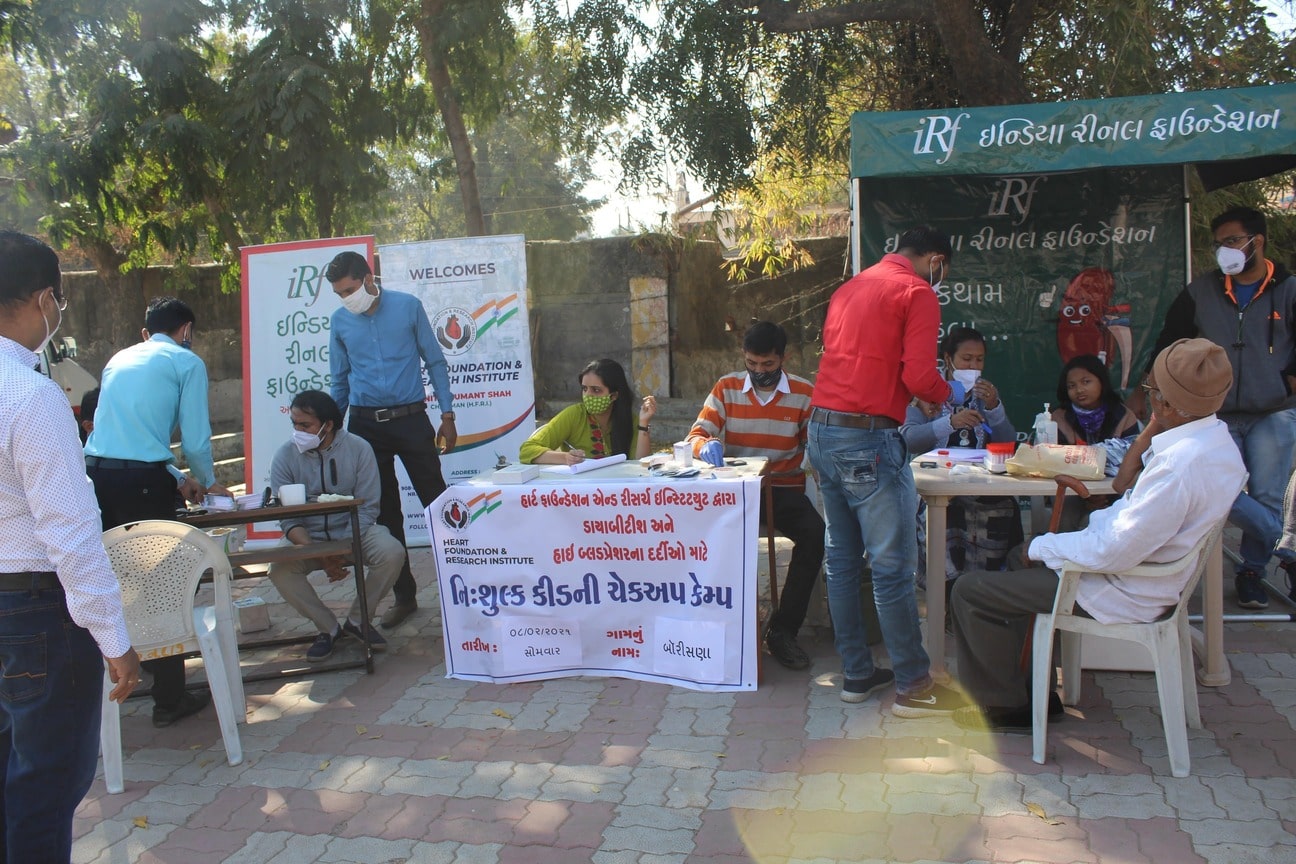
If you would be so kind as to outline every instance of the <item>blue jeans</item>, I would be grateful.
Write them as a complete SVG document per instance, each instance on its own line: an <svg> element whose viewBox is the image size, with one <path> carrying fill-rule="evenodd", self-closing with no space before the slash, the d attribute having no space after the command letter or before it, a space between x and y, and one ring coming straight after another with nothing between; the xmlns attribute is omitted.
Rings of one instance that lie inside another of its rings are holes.
<svg viewBox="0 0 1296 864"><path fill-rule="evenodd" d="M3 783L0 802L0 863L16 864L66 864L71 858L73 813L93 782L98 756L104 659L90 633L71 622L61 590L0 591L0 748Z"/></svg>
<svg viewBox="0 0 1296 864"><path fill-rule="evenodd" d="M1293 448L1296 444L1296 409L1288 409L1265 415L1225 415L1221 417L1227 424L1249 474L1247 490L1239 495L1231 509L1229 520L1243 530L1239 551L1244 563L1239 567L1263 573L1276 544L1282 534L1282 514L1285 490L1292 471ZM1289 560L1296 557L1288 553L1280 553L1280 557Z"/></svg>
<svg viewBox="0 0 1296 864"><path fill-rule="evenodd" d="M897 430L863 430L811 422L808 426L808 455L819 476L827 527L825 565L829 603L837 646L846 679L865 679L874 673L861 607L860 585L865 551L871 567L874 598L883 638L892 662L899 694L919 693L930 685L929 659L922 643L915 593L917 495L907 461L907 448Z"/></svg>

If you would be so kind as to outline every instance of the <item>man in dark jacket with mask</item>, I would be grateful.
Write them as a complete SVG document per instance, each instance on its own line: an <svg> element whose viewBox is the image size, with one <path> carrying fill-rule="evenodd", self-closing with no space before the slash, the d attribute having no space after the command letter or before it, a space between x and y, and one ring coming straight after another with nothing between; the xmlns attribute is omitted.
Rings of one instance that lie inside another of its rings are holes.
<svg viewBox="0 0 1296 864"><path fill-rule="evenodd" d="M1236 498L1229 519L1243 530L1236 580L1237 604L1246 609L1264 609L1269 603L1261 580L1282 531L1283 494L1292 469L1292 453L1296 435L1296 278L1277 262L1266 258L1267 236L1265 216L1250 208L1236 207L1218 215L1211 224L1219 269L1203 274L1189 283L1172 304L1151 355L1154 359L1164 347L1181 338L1204 337L1226 349L1233 368L1233 385L1217 416L1226 422L1249 473L1247 490ZM1278 551L1280 561L1296 596L1296 552Z"/></svg>
<svg viewBox="0 0 1296 864"><path fill-rule="evenodd" d="M377 463L371 447L364 439L344 429L342 411L329 395L316 389L299 392L290 404L293 438L278 449L271 464L271 483L275 490L286 484L304 484L308 499L324 494L345 495L365 499L358 512L365 569L365 591L370 611L390 592L405 560L405 549L377 519L380 503L380 481ZM336 557L277 562L270 566L269 577L286 601L318 627L319 634L305 656L314 663L330 656L337 641L345 637L367 638L373 651L385 650L386 640L366 621L361 621L358 598L352 603L346 619L340 625L335 614L320 598L306 576L315 569L323 570L331 583L348 577L345 560ZM345 514L286 518L279 523L287 544L306 545L314 541L351 539L351 518Z"/></svg>

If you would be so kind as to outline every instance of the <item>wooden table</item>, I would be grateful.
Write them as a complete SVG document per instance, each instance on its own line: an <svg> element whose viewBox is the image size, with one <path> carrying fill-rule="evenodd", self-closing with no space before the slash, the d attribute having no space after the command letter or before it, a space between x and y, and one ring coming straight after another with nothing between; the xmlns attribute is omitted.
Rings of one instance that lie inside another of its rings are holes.
<svg viewBox="0 0 1296 864"><path fill-rule="evenodd" d="M353 498L345 500L227 511L214 511L203 514L180 517L179 521L204 529L280 520L300 516L305 517L349 513L351 526L351 539L331 541L315 541L305 545L280 545L259 547L228 554L235 580L264 577L265 573L249 571L250 566L333 556L351 556L361 620L371 627L364 578L364 570L359 511L364 499ZM366 638L363 642L364 660L317 664L243 676L245 682L307 675L322 671L364 667L369 674L374 673L373 652ZM264 648L313 642L316 636L298 636L239 643L241 648Z"/></svg>
<svg viewBox="0 0 1296 864"><path fill-rule="evenodd" d="M947 679L945 656L946 509L951 498L958 496L1032 496L1031 519L1032 535L1046 531L1045 499L1056 495L1057 487L1053 480L1002 475L978 475L980 483L951 477L949 468L922 468L915 459L910 465L917 490L927 504L927 644L933 676ZM1230 670L1223 651L1222 544L1218 544L1206 567L1203 591L1203 631L1191 627L1193 646L1203 664L1196 677L1203 686L1224 686L1230 682ZM1115 494L1111 478L1084 482L1094 494Z"/></svg>

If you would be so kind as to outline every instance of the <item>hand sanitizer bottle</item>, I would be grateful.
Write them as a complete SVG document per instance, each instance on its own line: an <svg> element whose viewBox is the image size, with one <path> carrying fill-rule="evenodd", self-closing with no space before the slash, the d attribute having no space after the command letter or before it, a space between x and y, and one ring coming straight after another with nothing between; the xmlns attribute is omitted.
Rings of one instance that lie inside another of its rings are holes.
<svg viewBox="0 0 1296 864"><path fill-rule="evenodd" d="M1034 426L1035 444L1056 444L1058 440L1057 435L1057 423L1050 418L1050 403L1045 402L1043 411L1036 416Z"/></svg>

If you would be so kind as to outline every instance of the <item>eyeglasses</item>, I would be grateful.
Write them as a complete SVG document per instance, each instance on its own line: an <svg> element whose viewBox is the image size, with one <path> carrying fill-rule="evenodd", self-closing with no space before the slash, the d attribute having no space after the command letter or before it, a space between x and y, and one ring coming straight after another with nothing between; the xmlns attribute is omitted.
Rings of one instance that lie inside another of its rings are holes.
<svg viewBox="0 0 1296 864"><path fill-rule="evenodd" d="M1145 383L1140 385L1145 392L1152 398L1158 401L1164 401L1161 391L1151 385Z"/></svg>
<svg viewBox="0 0 1296 864"><path fill-rule="evenodd" d="M66 310L68 303L66 297L62 296L58 290L55 289L50 293L59 311L61 312Z"/></svg>
<svg viewBox="0 0 1296 864"><path fill-rule="evenodd" d="M1214 241L1212 245L1213 249L1217 250L1222 247L1239 248L1244 245L1255 237L1255 235L1249 234L1241 234L1227 237Z"/></svg>

